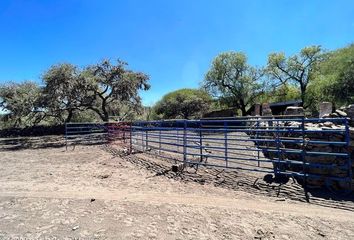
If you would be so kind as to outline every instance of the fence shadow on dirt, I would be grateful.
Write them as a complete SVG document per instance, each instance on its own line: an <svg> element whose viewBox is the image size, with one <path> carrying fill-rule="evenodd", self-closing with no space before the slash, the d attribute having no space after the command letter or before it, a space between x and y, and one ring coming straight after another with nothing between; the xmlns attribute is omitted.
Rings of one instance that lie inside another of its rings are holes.
<svg viewBox="0 0 354 240"><path fill-rule="evenodd" d="M20 137L12 137L0 138L0 151L14 151L30 149L58 148L67 146L68 149L74 148L74 147L79 145L84 146L100 145L106 143L107 141L105 137L98 138L89 140L80 138L72 139L68 143L62 135L50 135L48 136L26 137L18 136Z"/></svg>
<svg viewBox="0 0 354 240"><path fill-rule="evenodd" d="M346 194L345 195L333 192L323 188L313 189L308 189L308 194L309 198L306 198L304 188L294 179L290 179L289 181L280 183L276 181L271 182L263 180L264 175L258 178L254 176L250 175L243 171L227 170L221 170L213 168L201 167L197 171L192 167L187 168L183 173L176 173L171 171L171 166L174 162L169 162L152 152L148 153L142 153L128 154L108 145L104 145L103 149L115 156L121 157L122 159L151 172L156 176L162 176L180 181L189 182L195 182L202 185L206 184L238 191L243 191L259 195L273 197L275 201L284 201L291 200L305 202L322 206L341 209L350 211L354 211L354 193Z"/></svg>
<svg viewBox="0 0 354 240"><path fill-rule="evenodd" d="M47 136L43 137L12 137L4 138L0 139L0 151L13 151L29 149L50 148L58 148L63 146L64 142L60 139L61 137L50 136Z"/></svg>

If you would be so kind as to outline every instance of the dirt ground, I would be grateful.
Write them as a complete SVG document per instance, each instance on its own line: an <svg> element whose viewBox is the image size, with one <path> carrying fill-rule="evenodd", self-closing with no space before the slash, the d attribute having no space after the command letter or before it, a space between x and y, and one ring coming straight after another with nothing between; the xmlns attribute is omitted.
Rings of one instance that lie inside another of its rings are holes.
<svg viewBox="0 0 354 240"><path fill-rule="evenodd" d="M354 239L354 201L337 201L314 197L313 203L306 203L300 195L302 190L294 185L283 189L275 195L274 186L269 186L262 183L254 184L255 177L248 178L240 173L216 173L211 169L203 169L195 173L191 170L180 176L168 171L170 164L151 155L141 154L122 158L112 148L102 145L92 146L77 146L74 150L59 146L33 149L29 148L0 151L0 239L346 239ZM236 188L226 184L231 181L238 183Z"/></svg>

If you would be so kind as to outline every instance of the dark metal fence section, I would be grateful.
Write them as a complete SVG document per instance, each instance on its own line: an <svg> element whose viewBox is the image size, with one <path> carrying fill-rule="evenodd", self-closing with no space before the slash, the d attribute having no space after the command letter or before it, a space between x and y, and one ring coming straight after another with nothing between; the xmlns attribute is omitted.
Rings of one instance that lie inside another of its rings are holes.
<svg viewBox="0 0 354 240"><path fill-rule="evenodd" d="M107 137L107 123L66 123L65 126L65 134L66 148L70 145L74 145L76 144L85 142L86 143L93 143L97 142L106 141Z"/></svg>
<svg viewBox="0 0 354 240"><path fill-rule="evenodd" d="M229 169L234 169L267 173L273 173L277 175L293 176L315 185L323 185L334 182L342 188L352 183L352 164L348 148L350 140L348 122L346 118L320 119L316 118L308 119L297 116L280 116L278 117L259 117L230 119L181 120L155 121L147 121L133 122L131 130L131 148L143 151L154 151L162 156L176 161L180 161L192 166L208 166Z"/></svg>
<svg viewBox="0 0 354 240"><path fill-rule="evenodd" d="M111 144L124 144L130 147L131 122L110 122L106 123L65 123L65 133L66 147L69 145L81 143L88 143L107 142Z"/></svg>

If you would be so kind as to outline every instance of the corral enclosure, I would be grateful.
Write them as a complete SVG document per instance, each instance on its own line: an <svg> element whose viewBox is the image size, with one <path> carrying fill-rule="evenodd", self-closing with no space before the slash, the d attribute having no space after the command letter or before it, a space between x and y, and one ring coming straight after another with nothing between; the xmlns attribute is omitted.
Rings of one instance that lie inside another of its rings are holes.
<svg viewBox="0 0 354 240"><path fill-rule="evenodd" d="M327 187L333 190L351 191L352 185L352 165L350 145L350 132L347 118L335 118L329 119L317 118L309 119L299 116L277 116L273 117L263 117L223 119L187 120L148 121L98 124L68 124L66 132L67 140L73 139L79 134L87 137L105 134L109 142L114 145L125 146L126 153L133 153L138 151L156 155L176 163L180 162L183 167L192 167L196 170L201 166L261 173L268 174L274 174L274 180L267 176L269 181L278 180L283 181L290 177L294 177L305 187Z"/></svg>
<svg viewBox="0 0 354 240"><path fill-rule="evenodd" d="M170 171L170 164L164 159L144 153L137 153L125 156L121 151L113 151L119 147L106 145L103 141L99 144L77 144L74 150L70 147L66 150L63 144L48 146L49 141L57 144L62 138L53 136L40 139L36 137L26 141L32 141L31 147L17 148L13 141L16 151L10 150L11 144L6 144L7 149L1 149L0 196L0 238L5 239L165 239L304 239L351 239L353 235L353 205L351 201L336 201L314 195L311 199L311 204L305 203L302 189L297 184L289 183L279 189L277 184L266 185L261 181L254 184L254 176L234 171L221 172L212 168L200 168L197 173L187 170L182 174L176 174Z"/></svg>
<svg viewBox="0 0 354 240"><path fill-rule="evenodd" d="M1 139L0 192L0 237L39 239L45 238L90 239L292 239L351 239L354 235L352 228L353 223L354 199L344 188L335 188L345 186L346 175L340 176L340 183L327 169L334 170L336 166L344 166L343 170L349 170L345 165L349 159L345 148L348 144L345 137L347 129L339 124L340 119L331 132L323 131L322 140L308 137L324 122L307 122L290 119L251 118L247 123L243 118L241 124L234 119L220 125L220 120L196 121L183 121L97 123L66 124L66 139L61 136L23 137ZM295 155L299 155L299 151L313 157L310 152L317 152L317 156L323 156L320 171L315 173L311 172L318 157L309 158L308 164L299 168ZM297 181L312 179L312 175L328 178L335 186L330 185L330 192L318 182L307 182L309 198L307 204L304 189ZM171 172L171 166L185 166L182 172ZM304 140L299 134L303 125L308 131ZM322 149L324 154L318 154L320 145L332 145ZM263 179L271 173L283 177ZM283 176L295 176L296 181L289 180ZM299 148L303 141L307 143L306 148ZM325 135L338 138L324 140ZM337 160L337 165L325 163Z"/></svg>

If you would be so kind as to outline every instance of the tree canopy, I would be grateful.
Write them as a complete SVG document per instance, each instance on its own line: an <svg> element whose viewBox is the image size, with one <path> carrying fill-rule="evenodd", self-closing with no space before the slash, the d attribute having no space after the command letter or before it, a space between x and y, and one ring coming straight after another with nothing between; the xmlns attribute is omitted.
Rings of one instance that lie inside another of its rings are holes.
<svg viewBox="0 0 354 240"><path fill-rule="evenodd" d="M302 49L299 54L294 55L286 58L284 53L271 53L268 58L268 62L266 70L269 75L272 79L276 80L276 86L282 85L286 83L291 83L299 86L301 97L302 102L305 103L305 99L307 87L311 80L315 78L314 73L316 70L316 68L323 59L324 55L322 50L320 46L310 46Z"/></svg>
<svg viewBox="0 0 354 240"><path fill-rule="evenodd" d="M264 102L284 102L292 100L297 100L301 98L300 90L294 85L292 84L286 83L274 88L270 88L269 90L265 91L257 98L257 102L263 103Z"/></svg>
<svg viewBox="0 0 354 240"><path fill-rule="evenodd" d="M181 89L167 94L155 105L154 110L156 114L160 115L161 118L171 119L182 118L184 119L199 118L208 110L212 100L211 96L203 90L195 89Z"/></svg>
<svg viewBox="0 0 354 240"><path fill-rule="evenodd" d="M11 82L5 84L0 87L0 109L8 112L4 119L9 122L14 126L20 126L23 124L33 123L37 123L41 121L42 117L40 113L42 113L38 106L38 102L40 94L40 89L36 83L28 81L21 83L15 83Z"/></svg>
<svg viewBox="0 0 354 240"><path fill-rule="evenodd" d="M254 103L287 101L301 99L305 108L309 108L314 114L317 110L320 101L330 101L337 106L354 103L354 44L332 51L324 52L320 46L311 46L303 48L299 53L287 57L283 52L269 54L266 68L251 66L247 61L247 57L244 53L231 51L222 53L215 57L201 84L202 89L181 89L167 94L153 107L143 107L139 93L149 89L149 76L142 72L130 70L127 63L119 60L115 62L105 60L93 65L79 67L69 63L62 63L51 66L42 76L42 85L27 80L21 83L8 82L0 85L0 109L2 113L1 121L5 121L14 126L26 126L41 123L61 123L73 121L108 121L111 115L116 120L129 120L147 118L199 118L208 111L229 107L238 109L242 115L246 115L248 110Z"/></svg>
<svg viewBox="0 0 354 240"><path fill-rule="evenodd" d="M211 67L205 76L205 78L202 84L204 89L214 96L219 98L230 107L235 107L241 110L242 115L246 115L248 108L255 102L257 97L262 93L265 84L262 82L263 70L253 67L248 64L246 55L240 52L226 52L218 55L213 61Z"/></svg>
<svg viewBox="0 0 354 240"><path fill-rule="evenodd" d="M88 116L93 116L88 112L92 112L103 121L108 121L111 115L117 116L121 120L131 117L142 109L141 99L139 95L139 90L148 90L150 86L148 83L149 77L145 74L141 72L137 72L127 69L127 64L121 61L114 64L106 60L97 64L81 68L68 63L58 64L51 67L43 74L42 79L45 86L41 87L34 82L14 83L2 85L0 89L0 107L7 110L7 118L12 120L17 125L29 125L38 123L43 120L59 123L68 122L74 118L79 119L87 119Z"/></svg>
<svg viewBox="0 0 354 240"><path fill-rule="evenodd" d="M66 63L60 64L50 67L49 70L44 73L42 77L44 84L44 88L42 89L41 102L42 107L46 109L46 115L55 118L59 122L70 122L72 118L74 113L82 110L81 107L87 96L86 88L85 83L85 79L80 77L80 70L75 66L71 64Z"/></svg>
<svg viewBox="0 0 354 240"><path fill-rule="evenodd" d="M350 45L350 46L333 51L326 54L326 60L320 63L317 69L314 79L309 86L307 97L312 104L310 108L315 109L317 104L321 101L329 101L337 105L351 104L354 103L354 44Z"/></svg>
<svg viewBox="0 0 354 240"><path fill-rule="evenodd" d="M145 74L141 72L136 72L126 69L127 63L120 61L118 61L116 65L112 65L109 61L106 60L96 65L89 66L82 74L85 79L88 79L86 89L89 94L87 103L85 106L96 113L104 121L109 121L109 115L114 115L116 106L123 103L128 106L138 111L141 104L141 99L138 93L139 90L147 90L151 87L148 83L149 77Z"/></svg>

